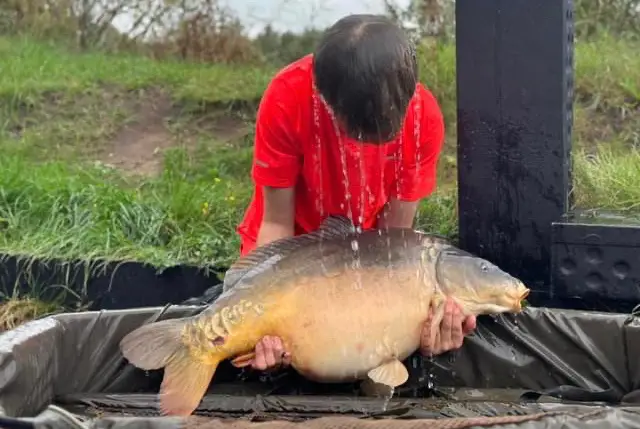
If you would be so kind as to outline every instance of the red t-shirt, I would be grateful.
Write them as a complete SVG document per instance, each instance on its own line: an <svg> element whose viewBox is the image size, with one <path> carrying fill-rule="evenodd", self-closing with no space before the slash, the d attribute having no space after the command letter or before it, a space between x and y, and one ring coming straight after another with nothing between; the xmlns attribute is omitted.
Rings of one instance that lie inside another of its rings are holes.
<svg viewBox="0 0 640 429"><path fill-rule="evenodd" d="M295 187L295 235L306 233L317 229L323 219L330 215L346 215L363 229L374 228L377 215L391 198L407 201L414 201L426 197L434 190L436 182L436 166L444 139L444 124L442 114L435 97L420 83L407 110L404 127L396 140L381 145L361 142L346 137L342 131L337 131L328 110L313 88L312 55L308 55L283 68L274 78L266 89L258 109L252 172L255 188L252 200L238 229L241 239L241 255L253 251L263 216L263 200L262 187Z"/></svg>

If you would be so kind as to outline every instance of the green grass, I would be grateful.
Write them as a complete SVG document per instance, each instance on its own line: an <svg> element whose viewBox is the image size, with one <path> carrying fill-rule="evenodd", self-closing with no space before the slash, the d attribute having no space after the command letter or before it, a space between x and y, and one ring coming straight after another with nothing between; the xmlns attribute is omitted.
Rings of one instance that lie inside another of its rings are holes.
<svg viewBox="0 0 640 429"><path fill-rule="evenodd" d="M33 164L18 156L0 156L0 168L3 186L0 190L0 217L2 224L0 247L3 252L47 258L53 256L65 259L82 259L137 260L146 261L161 267L181 263L218 266L228 264L236 251L238 243L233 231L244 209L250 190L246 184L226 172L225 160L236 159L237 154L223 154L204 148L191 155L182 150L175 150L167 154L163 174L159 177L140 182L126 181L118 173L100 166L80 166L59 162Z"/></svg>
<svg viewBox="0 0 640 429"><path fill-rule="evenodd" d="M633 149L622 151L613 149L609 146L601 146L594 156L583 151L576 153L574 165L575 185L578 191L576 195L576 205L581 208L602 211L614 211L636 217L640 216L640 149Z"/></svg>
<svg viewBox="0 0 640 429"><path fill-rule="evenodd" d="M202 102L231 102L239 100L258 100L275 70L261 68L236 66L188 64L177 62L159 62L140 57L121 55L108 55L97 53L73 54L53 45L33 42L28 39L0 38L0 95L6 100L22 101L49 92L59 92L80 94L88 90L98 88L104 84L115 85L131 90L157 85L167 88L177 98Z"/></svg>
<svg viewBox="0 0 640 429"><path fill-rule="evenodd" d="M237 255L238 241L235 231L251 195L249 172L251 161L250 137L222 144L206 125L212 107L246 103L243 112L250 126L257 101L275 70L265 68L159 62L137 57L70 53L57 47L24 39L0 38L0 170L0 253L20 254L43 258L129 260L145 261L161 267L182 263L212 266L228 265ZM629 214L640 213L640 111L640 46L605 37L600 40L577 46L575 147L575 194L579 207L617 210ZM135 102L143 99L150 89L160 89L169 95L176 107L172 113L174 135L190 134L188 146L184 137L175 137L176 148L165 152L162 173L156 177L137 177L121 173L97 161L117 131L131 121ZM440 162L440 189L420 207L418 227L451 236L456 234L455 155L455 52L452 45L421 49L421 77L439 99L447 121L447 147Z"/></svg>
<svg viewBox="0 0 640 429"><path fill-rule="evenodd" d="M582 43L577 46L576 61L576 81L578 97L591 100L590 107L605 107L615 109L632 109L637 106L640 101L640 53L637 43L616 39L608 35L604 35L595 41Z"/></svg>

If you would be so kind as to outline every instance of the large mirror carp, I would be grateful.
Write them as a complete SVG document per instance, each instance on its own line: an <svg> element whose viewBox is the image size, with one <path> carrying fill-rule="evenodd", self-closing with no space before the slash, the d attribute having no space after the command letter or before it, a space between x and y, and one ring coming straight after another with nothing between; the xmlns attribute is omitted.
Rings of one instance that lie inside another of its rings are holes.
<svg viewBox="0 0 640 429"><path fill-rule="evenodd" d="M197 408L209 385L219 363L227 358L240 367L250 364L255 345L264 335L280 336L291 355L291 366L309 380L329 383L362 380L394 388L408 381L408 372L402 361L419 348L422 328L430 308L435 308L434 327L438 326L443 314L443 303L446 297L453 297L461 306L465 314L479 315L521 311L521 302L530 292L522 282L485 260L458 249L444 238L408 229L370 230L357 233L346 218L333 216L326 219L318 231L270 243L239 259L225 275L224 291L214 303L195 316L149 323L131 332L121 342L122 353L130 363L144 370L165 369L160 391L160 409L164 415L189 415Z"/></svg>

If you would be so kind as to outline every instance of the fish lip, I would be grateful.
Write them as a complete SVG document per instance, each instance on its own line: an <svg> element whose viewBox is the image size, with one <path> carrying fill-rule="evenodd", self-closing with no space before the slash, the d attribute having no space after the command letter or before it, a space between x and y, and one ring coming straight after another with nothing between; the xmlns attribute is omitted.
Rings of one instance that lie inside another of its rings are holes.
<svg viewBox="0 0 640 429"><path fill-rule="evenodd" d="M523 301L528 297L530 293L530 289L525 286L523 285L525 284L520 283L519 288L523 290L522 291L519 296L516 300L515 305L515 309L517 313L522 312L523 308L522 307L522 301Z"/></svg>

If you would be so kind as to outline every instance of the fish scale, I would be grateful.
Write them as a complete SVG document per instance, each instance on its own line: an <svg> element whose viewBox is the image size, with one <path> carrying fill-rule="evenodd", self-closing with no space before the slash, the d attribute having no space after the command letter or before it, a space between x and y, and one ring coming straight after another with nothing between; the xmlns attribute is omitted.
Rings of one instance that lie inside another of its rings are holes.
<svg viewBox="0 0 640 429"><path fill-rule="evenodd" d="M328 383L361 380L393 388L403 384L408 379L408 372L402 361L419 348L425 321L430 308L434 309L431 339L435 337L444 313L443 303L447 297L453 298L467 315L521 312L521 301L530 292L521 282L489 262L458 249L442 237L402 228L354 233L353 223L342 217L328 217L317 232L276 241L256 249L236 262L225 275L224 291L216 301L196 316L144 325L126 336L121 342L121 349L128 362L143 369L165 369L160 392L160 407L163 414L188 415L197 407L221 361L229 359L238 367L249 366L255 356L253 351L259 340L266 335L280 336L291 355L291 366L307 379ZM358 243L358 264L353 265L353 240Z"/></svg>

